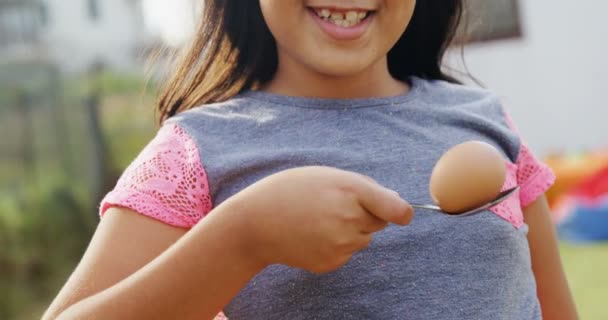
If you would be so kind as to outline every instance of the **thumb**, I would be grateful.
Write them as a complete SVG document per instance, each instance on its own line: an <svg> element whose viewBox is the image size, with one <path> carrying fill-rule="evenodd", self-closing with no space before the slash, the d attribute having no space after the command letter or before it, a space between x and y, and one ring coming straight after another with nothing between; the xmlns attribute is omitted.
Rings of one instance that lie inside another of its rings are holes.
<svg viewBox="0 0 608 320"><path fill-rule="evenodd" d="M406 225L410 223L413 217L414 210L408 202L401 198L397 192L384 187L367 179L365 179L361 185L362 187L358 195L359 203L369 212L375 216L387 222L390 222L401 225Z"/></svg>

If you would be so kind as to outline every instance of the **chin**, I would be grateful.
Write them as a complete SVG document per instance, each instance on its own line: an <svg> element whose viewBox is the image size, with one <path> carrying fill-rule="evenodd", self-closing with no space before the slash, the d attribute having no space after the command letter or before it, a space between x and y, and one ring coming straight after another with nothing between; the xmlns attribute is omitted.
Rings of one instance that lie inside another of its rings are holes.
<svg viewBox="0 0 608 320"><path fill-rule="evenodd" d="M348 63L344 61L337 61L329 63L324 63L321 65L315 65L314 68L318 73L334 77L346 77L356 75L362 72L370 66L361 64L360 62L356 63Z"/></svg>

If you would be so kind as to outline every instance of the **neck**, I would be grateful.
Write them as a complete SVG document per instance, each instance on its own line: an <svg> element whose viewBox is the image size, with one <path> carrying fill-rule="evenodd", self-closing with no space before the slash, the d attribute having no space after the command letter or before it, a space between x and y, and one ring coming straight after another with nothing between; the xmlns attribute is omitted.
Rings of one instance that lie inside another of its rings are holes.
<svg viewBox="0 0 608 320"><path fill-rule="evenodd" d="M280 56L277 71L274 78L263 87L264 91L283 95L309 97L328 98L339 98L343 99L350 98L384 97L402 95L410 89L407 84L393 78L390 74L386 57L373 64L368 68L354 75L336 76L320 73L285 57Z"/></svg>

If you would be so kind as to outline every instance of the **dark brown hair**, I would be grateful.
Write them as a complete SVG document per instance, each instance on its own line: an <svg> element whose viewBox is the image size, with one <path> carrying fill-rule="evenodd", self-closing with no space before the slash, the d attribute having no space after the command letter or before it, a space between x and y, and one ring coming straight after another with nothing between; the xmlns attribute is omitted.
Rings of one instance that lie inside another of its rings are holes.
<svg viewBox="0 0 608 320"><path fill-rule="evenodd" d="M193 42L180 59L176 69L159 94L158 107L161 122L181 111L187 110L199 105L227 100L240 92L251 89L272 79L276 71L278 59L276 43L263 18L258 0L206 0L204 6L200 24ZM445 52L456 34L463 12L463 0L419 0L417 4L410 24L393 48L388 53L389 70L396 79L405 80L411 76L455 82L459 82L444 73L441 68Z"/></svg>

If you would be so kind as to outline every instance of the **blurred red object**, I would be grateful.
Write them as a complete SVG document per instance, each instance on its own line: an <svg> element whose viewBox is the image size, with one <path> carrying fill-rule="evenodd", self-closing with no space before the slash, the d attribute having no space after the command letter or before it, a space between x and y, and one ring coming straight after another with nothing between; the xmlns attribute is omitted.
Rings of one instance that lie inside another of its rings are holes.
<svg viewBox="0 0 608 320"><path fill-rule="evenodd" d="M583 199L587 202L594 202L608 195L608 165L602 169L595 173L591 176L585 179L571 190L569 194L580 199Z"/></svg>
<svg viewBox="0 0 608 320"><path fill-rule="evenodd" d="M608 165L582 181L568 192L558 197L552 209L552 218L555 223L559 225L563 223L570 226L565 229L570 229L571 236L578 238L583 238L589 235L585 232L575 231L579 228L595 229L599 230L595 224L598 223L608 227L606 216L608 208ZM595 215L603 212L603 216L597 216ZM606 234L607 230L599 233ZM587 217L580 216L580 215L587 215ZM590 219L593 221L589 224Z"/></svg>
<svg viewBox="0 0 608 320"><path fill-rule="evenodd" d="M595 178L602 180L607 179L603 172L608 166L608 151L597 151L586 154L564 156L560 155L551 156L546 158L545 163L556 173L556 182L546 193L551 208L555 208L560 202L560 198L574 191L574 189L582 188L581 184L588 179L592 179L602 170L602 176ZM587 188L592 184L597 186L597 182L586 182Z"/></svg>

